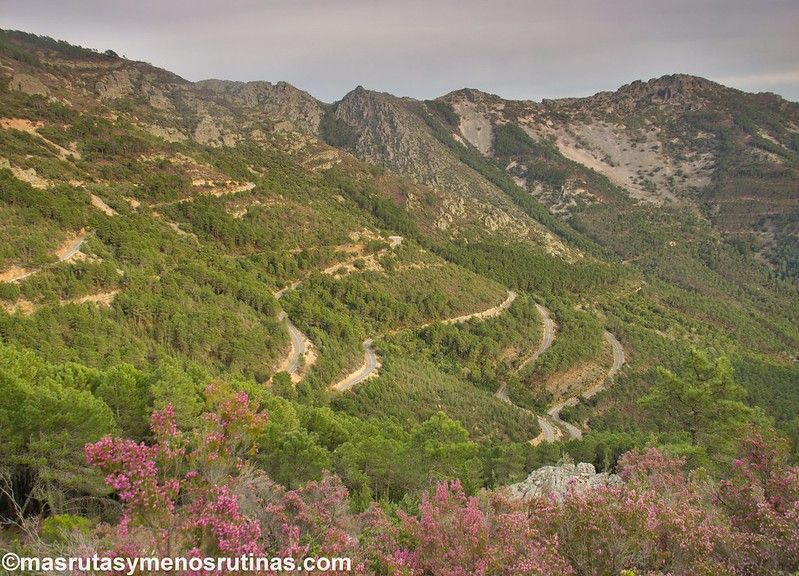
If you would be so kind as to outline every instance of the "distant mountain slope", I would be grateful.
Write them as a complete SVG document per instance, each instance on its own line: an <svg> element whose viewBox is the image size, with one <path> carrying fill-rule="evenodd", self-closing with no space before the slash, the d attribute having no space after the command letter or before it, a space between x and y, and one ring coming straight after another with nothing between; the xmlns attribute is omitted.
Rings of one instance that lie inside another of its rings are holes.
<svg viewBox="0 0 799 576"><path fill-rule="evenodd" d="M728 239L756 250L782 275L796 278L799 241L799 105L770 94L747 94L697 77L676 75L627 85L614 92L604 92L588 98L556 100L541 103L508 101L472 90L454 92L438 100L452 110L458 133L484 154L502 161L516 182L556 212L570 218L583 206L616 200L563 158L598 172L635 199L656 205L673 204L708 218Z"/></svg>
<svg viewBox="0 0 799 576"><path fill-rule="evenodd" d="M149 132L172 141L192 140L211 146L231 146L244 141L274 141L287 130L295 134L286 144L295 148L304 144L298 133L316 136L367 161L380 164L429 188L430 192L405 193L402 199L408 208L429 218L431 225L450 236L473 236L485 231L541 243L557 251L566 251L505 189L513 184L537 199L553 213L572 221L588 206L611 203L621 209L642 201L656 206L672 204L707 220L740 248L753 251L783 277L797 278L799 267L799 105L770 94L748 94L693 76L675 75L629 85L589 97L534 102L509 100L467 88L426 103L358 88L330 106L286 83L211 81L192 83L152 66L16 33L3 33L6 58L16 50L26 54L0 70L0 77L12 88L59 98L77 105L102 106L126 110ZM505 169L507 181L498 184L495 165ZM585 221L577 225L594 237L595 232ZM494 166L479 166L481 156Z"/></svg>

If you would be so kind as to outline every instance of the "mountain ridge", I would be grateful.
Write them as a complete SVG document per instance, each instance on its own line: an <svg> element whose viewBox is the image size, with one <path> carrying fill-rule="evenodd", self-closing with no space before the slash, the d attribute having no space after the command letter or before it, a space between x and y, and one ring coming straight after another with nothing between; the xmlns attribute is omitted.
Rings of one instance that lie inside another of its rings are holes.
<svg viewBox="0 0 799 576"><path fill-rule="evenodd" d="M512 101L472 89L457 90L434 100L422 101L356 87L340 101L328 105L287 83L209 80L192 83L159 69L41 39L4 33L0 38L0 76L7 84L7 163L13 177L45 190L61 185L88 190L116 214L152 210L152 216L178 234L202 242L215 238L233 252L263 249L265 213L290 206L303 216L294 225L310 238L287 250L317 250L314 238L333 236L338 247L363 232L351 228L354 210L371 210L390 232L406 235L450 262L515 289L552 291L591 279L573 304L602 318L608 313L592 291L635 292L665 282L672 294L658 293L659 305L676 307L681 314L694 314L697 305L687 295L700 293L708 324L724 330L731 320L712 306L720 302L746 323L747 344L770 354L791 341L790 306L783 319L771 313L786 296L764 265L768 244L733 243L728 232L717 225L704 195L722 196L725 176L738 187L736 168L749 161L746 176L765 181L778 198L776 185L794 186L790 114L763 108L757 94L730 102L730 112L709 117L686 115L681 98L727 97L731 92L709 81L684 75L672 75L586 98L538 102ZM795 195L770 225L787 238L786 277L791 277L792 235L778 218L790 217ZM46 249L10 254L24 267L48 257ZM593 349L602 345L599 322L585 328ZM781 169L785 173L769 180L758 177L759 171ZM525 266L549 271L533 279L524 276ZM734 124L739 110L750 111L753 120ZM768 340L754 336L762 329L774 334ZM624 117L615 108L642 110ZM325 229L314 202L324 207ZM717 141L728 137L728 151ZM313 198L318 189L331 196Z"/></svg>
<svg viewBox="0 0 799 576"><path fill-rule="evenodd" d="M485 227L522 236L531 223L497 187L497 174L487 179L474 164L504 162L505 177L560 217L572 222L594 203L634 204L638 201L675 203L701 215L733 242L742 237L761 258L786 278L799 276L799 201L792 191L799 161L799 105L767 93L749 94L697 76L679 73L631 83L586 97L542 100L511 100L467 87L425 102L356 87L337 102L327 104L286 82L205 80L192 82L153 66L22 33L4 32L6 52L19 51L18 70L8 66L1 73L11 86L32 93L84 100L93 94L98 102L127 101L130 111L151 133L176 141L191 139L211 146L232 146L241 141L262 139L276 127L306 134L438 190L440 205L433 225L446 232L469 235L462 217L465 212L486 213ZM52 84L53 76L36 72L41 61L61 69L73 84ZM511 148L495 153L497 130ZM472 147L483 157L464 160ZM622 203L614 186L632 198ZM580 165L608 180L600 183ZM528 135L511 134L515 125ZM74 64L81 56L87 60L78 68Z"/></svg>

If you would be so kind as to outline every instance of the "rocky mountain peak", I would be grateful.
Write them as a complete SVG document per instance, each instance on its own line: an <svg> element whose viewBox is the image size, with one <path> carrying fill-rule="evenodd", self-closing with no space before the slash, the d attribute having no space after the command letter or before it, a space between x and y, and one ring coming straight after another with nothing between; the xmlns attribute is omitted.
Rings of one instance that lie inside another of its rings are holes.
<svg viewBox="0 0 799 576"><path fill-rule="evenodd" d="M481 103L489 101L498 101L502 100L499 96L476 89L472 88L464 88L451 92L437 99L444 102L463 101L474 103Z"/></svg>
<svg viewBox="0 0 799 576"><path fill-rule="evenodd" d="M339 101L338 106L352 107L376 105L379 102L383 102L390 98L395 98L388 94L367 89L359 85L349 92Z"/></svg>
<svg viewBox="0 0 799 576"><path fill-rule="evenodd" d="M703 78L684 74L673 74L646 81L639 80L621 87L616 93L622 95L627 95L653 101L666 102L676 98L693 96L700 92L721 88L718 84Z"/></svg>
<svg viewBox="0 0 799 576"><path fill-rule="evenodd" d="M577 103L586 102L592 107L611 107L622 113L628 113L638 109L654 106L668 106L680 108L690 108L700 106L717 91L728 89L707 79L685 74L673 74L651 79L647 81L637 80L621 87L615 91L601 92L589 98L570 100Z"/></svg>
<svg viewBox="0 0 799 576"><path fill-rule="evenodd" d="M317 133L321 118L323 106L321 102L306 92L297 88L285 81L274 83L263 81L244 82L210 79L197 82L196 87L226 101L249 107L276 119L285 120L293 124L295 128L308 133Z"/></svg>

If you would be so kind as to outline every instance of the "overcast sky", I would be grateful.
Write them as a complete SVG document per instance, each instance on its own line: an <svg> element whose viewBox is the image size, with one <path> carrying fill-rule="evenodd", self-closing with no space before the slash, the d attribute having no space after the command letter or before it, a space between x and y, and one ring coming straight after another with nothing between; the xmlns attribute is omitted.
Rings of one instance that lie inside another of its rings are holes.
<svg viewBox="0 0 799 576"><path fill-rule="evenodd" d="M799 0L527 0L220 0L0 0L0 28L26 30L102 50L110 48L129 58L146 61L190 79L285 80L326 101L336 101L357 85L405 96L432 98L462 87L474 87L509 98L530 99L588 95L603 90L612 90L635 79L647 79L675 72L696 74L748 91L771 91L799 101Z"/></svg>

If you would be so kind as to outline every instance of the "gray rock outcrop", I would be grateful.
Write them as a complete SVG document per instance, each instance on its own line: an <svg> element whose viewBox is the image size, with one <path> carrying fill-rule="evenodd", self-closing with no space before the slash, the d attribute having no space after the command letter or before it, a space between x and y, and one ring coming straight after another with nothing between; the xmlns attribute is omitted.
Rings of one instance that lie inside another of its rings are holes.
<svg viewBox="0 0 799 576"><path fill-rule="evenodd" d="M597 473L593 464L587 463L564 463L557 466L545 466L533 471L524 481L508 486L506 489L510 498L516 500L526 500L553 495L558 499L562 498L571 487L578 492L594 489L604 486L622 486L622 479L617 475L603 472Z"/></svg>

